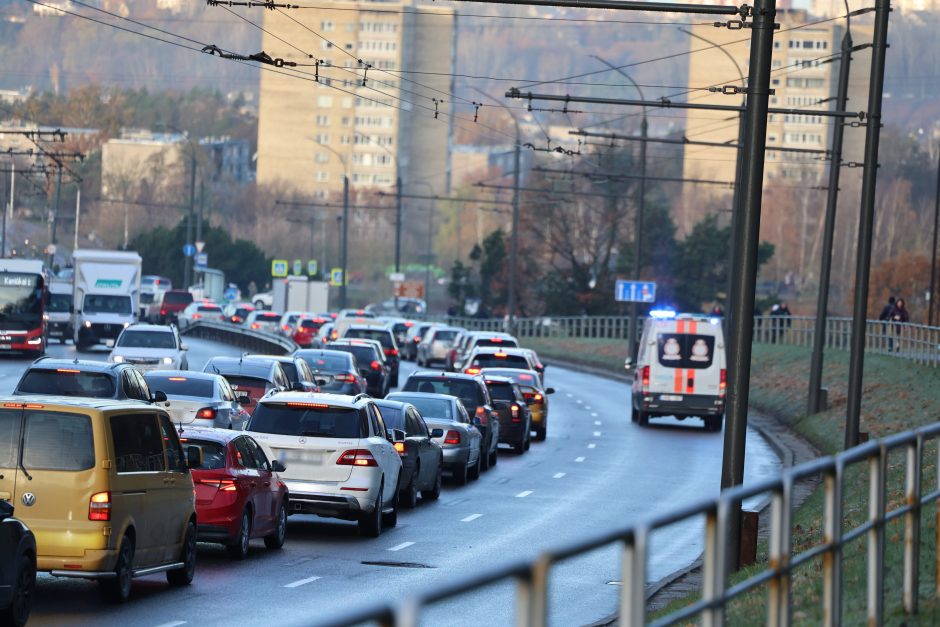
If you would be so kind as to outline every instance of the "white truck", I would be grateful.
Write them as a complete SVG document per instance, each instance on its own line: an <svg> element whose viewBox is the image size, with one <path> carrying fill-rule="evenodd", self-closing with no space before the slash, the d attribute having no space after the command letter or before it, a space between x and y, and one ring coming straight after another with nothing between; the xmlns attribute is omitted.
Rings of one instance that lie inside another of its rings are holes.
<svg viewBox="0 0 940 627"><path fill-rule="evenodd" d="M329 310L329 284L321 281L310 281L304 276L289 276L282 279L276 280L273 285L273 298L272 309L280 313L291 311L301 311L317 313L322 313Z"/></svg>
<svg viewBox="0 0 940 627"><path fill-rule="evenodd" d="M112 347L120 332L138 319L141 282L141 257L136 252L122 251L80 249L73 251L74 282L72 326L74 343L78 350L84 350L97 345Z"/></svg>

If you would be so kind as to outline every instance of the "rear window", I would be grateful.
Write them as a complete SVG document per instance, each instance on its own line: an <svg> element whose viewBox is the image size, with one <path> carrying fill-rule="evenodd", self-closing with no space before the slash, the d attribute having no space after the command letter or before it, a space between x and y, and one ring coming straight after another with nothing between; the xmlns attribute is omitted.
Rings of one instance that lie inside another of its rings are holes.
<svg viewBox="0 0 940 627"><path fill-rule="evenodd" d="M703 369L711 366L713 359L715 337L708 335L660 333L657 337L657 345L659 362L662 366L674 368Z"/></svg>
<svg viewBox="0 0 940 627"><path fill-rule="evenodd" d="M112 398L115 394L115 382L110 375L103 373L84 372L67 369L48 370L42 369L34 369L27 372L15 393L20 394L42 394L81 397L104 398Z"/></svg>
<svg viewBox="0 0 940 627"><path fill-rule="evenodd" d="M387 429L396 429L405 430L403 412L398 408L383 406L379 406L379 408Z"/></svg>
<svg viewBox="0 0 940 627"><path fill-rule="evenodd" d="M484 354L478 355L473 358L472 365L483 368L497 367L508 368L531 369L527 359L521 356L516 355L496 354Z"/></svg>
<svg viewBox="0 0 940 627"><path fill-rule="evenodd" d="M166 304L187 304L192 303L194 299L192 293L181 291L169 291L164 294L163 301Z"/></svg>
<svg viewBox="0 0 940 627"><path fill-rule="evenodd" d="M350 367L348 355L343 354L338 355L322 354L304 354L302 351L295 354L304 360L310 367L314 371L345 371Z"/></svg>
<svg viewBox="0 0 940 627"><path fill-rule="evenodd" d="M300 321L299 326L304 329L315 330L319 330L324 323L323 321L319 321L312 319L304 319Z"/></svg>
<svg viewBox="0 0 940 627"><path fill-rule="evenodd" d="M149 304L153 303L155 294L147 292L142 292L139 296L140 304Z"/></svg>
<svg viewBox="0 0 940 627"><path fill-rule="evenodd" d="M91 420L89 416L77 414L39 411L27 411L25 417L25 426L23 464L26 469L45 470L74 471L86 470L95 466L95 454Z"/></svg>
<svg viewBox="0 0 940 627"><path fill-rule="evenodd" d="M538 377L528 372L523 372L518 369L511 369L506 368L502 369L488 369L483 373L484 375L501 376L509 378L515 382L520 384L527 384L534 385L539 380Z"/></svg>
<svg viewBox="0 0 940 627"><path fill-rule="evenodd" d="M343 337L348 338L354 338L378 340L384 348L392 348L392 338L390 332L386 330L382 330L378 329L374 330L364 329L348 329Z"/></svg>
<svg viewBox="0 0 940 627"><path fill-rule="evenodd" d="M474 344L474 346L483 347L489 347L491 346L496 347L515 348L519 346L516 341L511 339L495 338L486 338L484 339L478 339Z"/></svg>
<svg viewBox="0 0 940 627"><path fill-rule="evenodd" d="M448 330L444 331L439 331L434 334L434 341L440 341L451 342L455 339L459 332L460 331L453 331Z"/></svg>
<svg viewBox="0 0 940 627"><path fill-rule="evenodd" d="M221 307L214 305L202 305L198 307L198 312L221 312Z"/></svg>
<svg viewBox="0 0 940 627"><path fill-rule="evenodd" d="M181 438L181 443L184 448L195 447L201 450L202 456L202 463L196 468L204 470L216 470L225 468L226 454L226 445L222 443L211 441L197 439Z"/></svg>
<svg viewBox="0 0 940 627"><path fill-rule="evenodd" d="M252 377L238 376L226 376L225 377L235 391L236 395L247 394L253 401L263 396L267 391L269 384L266 380Z"/></svg>
<svg viewBox="0 0 940 627"><path fill-rule="evenodd" d="M415 391L425 393L433 393L449 395L458 397L470 413L474 412L478 406L483 404L478 385L474 381L454 378L429 378L412 376L406 381L403 391ZM422 409L422 414L426 413Z"/></svg>
<svg viewBox="0 0 940 627"><path fill-rule="evenodd" d="M409 325L402 323L395 323L392 328L393 333L397 335L401 335L406 334L409 328Z"/></svg>
<svg viewBox="0 0 940 627"><path fill-rule="evenodd" d="M515 396L511 385L499 383L488 384L488 387L492 400L515 401Z"/></svg>
<svg viewBox="0 0 940 627"><path fill-rule="evenodd" d="M131 348L162 349L176 349L176 344L174 333L167 331L159 331L127 330L122 333L118 341L117 346Z"/></svg>
<svg viewBox="0 0 940 627"><path fill-rule="evenodd" d="M283 370L287 376L289 382L293 384L299 380L299 377L296 364L292 362L282 362L281 365Z"/></svg>
<svg viewBox="0 0 940 627"><path fill-rule="evenodd" d="M353 408L324 407L299 403L295 404L262 404L255 410L247 429L253 432L293 436L338 438L360 438L364 432L359 411Z"/></svg>
<svg viewBox="0 0 940 627"><path fill-rule="evenodd" d="M214 380L198 379L180 376L163 376L147 374L144 378L152 390L157 390L165 392L169 397L183 396L209 398L214 398Z"/></svg>
<svg viewBox="0 0 940 627"><path fill-rule="evenodd" d="M333 350L343 351L345 352L352 353L361 367L368 367L372 361L377 359L376 350L370 346L342 345L333 344Z"/></svg>
<svg viewBox="0 0 940 627"><path fill-rule="evenodd" d="M275 323L280 321L281 317L279 314L273 313L263 313L256 316L256 320L260 321L267 322Z"/></svg>
<svg viewBox="0 0 940 627"><path fill-rule="evenodd" d="M420 397L408 397L407 399L401 398L396 400L406 400L417 408L422 416L429 419L436 418L447 420L454 420L453 407L452 403L441 399L426 398Z"/></svg>

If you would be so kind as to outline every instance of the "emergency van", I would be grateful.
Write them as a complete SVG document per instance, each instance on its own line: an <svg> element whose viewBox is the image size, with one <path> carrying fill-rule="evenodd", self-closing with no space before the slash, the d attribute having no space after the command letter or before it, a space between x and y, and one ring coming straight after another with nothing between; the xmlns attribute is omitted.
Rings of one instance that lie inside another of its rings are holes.
<svg viewBox="0 0 940 627"><path fill-rule="evenodd" d="M645 323L639 346L632 387L632 421L644 427L652 417L674 416L681 421L690 416L703 419L707 431L721 431L725 405L726 383L726 364L725 343L720 319L696 314L680 314L653 311ZM629 369L633 367L629 357L624 365Z"/></svg>

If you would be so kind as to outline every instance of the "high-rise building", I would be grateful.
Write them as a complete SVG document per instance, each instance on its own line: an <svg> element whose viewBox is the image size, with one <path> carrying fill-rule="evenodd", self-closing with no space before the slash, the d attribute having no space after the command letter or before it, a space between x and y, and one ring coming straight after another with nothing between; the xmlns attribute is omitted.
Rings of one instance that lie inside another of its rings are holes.
<svg viewBox="0 0 940 627"><path fill-rule="evenodd" d="M330 2L329 7L312 10L265 11L263 50L273 58L306 65L293 68L264 67L261 73L257 170L257 181L265 185L281 181L310 196L323 197L342 190L344 173L349 175L351 188L390 188L399 174L408 189L427 182L436 194L445 191L449 166L450 114L455 47L455 12L449 8L417 5L407 2ZM429 187L422 185L413 190L425 194Z"/></svg>
<svg viewBox="0 0 940 627"><path fill-rule="evenodd" d="M837 91L839 67L838 57L845 28L835 20L818 23L803 10L785 10L777 12L777 21L781 27L774 35L772 62L770 107L831 110ZM689 102L740 106L744 98L739 94L707 91L709 87L742 87L741 75L747 78L750 34L745 31L701 25L692 27L692 32L714 43L714 48L701 39L691 38L689 61ZM829 148L834 118L809 114L778 114L769 114L766 141L768 147L825 150ZM764 181L784 181L793 185L817 186L824 181L827 162L822 155L768 149L766 155ZM729 181L735 181L736 151L729 148L688 146L684 152L683 177ZM737 113L693 109L686 112L686 137L691 140L726 143L737 143L739 126ZM868 49L853 54L848 109L863 109L867 100L867 81L871 57ZM860 132L846 132L843 153L847 161L861 161L864 138L863 128ZM686 233L702 215L690 206L676 216L680 231ZM871 41L871 26L853 23L853 37L856 44ZM702 189L686 183L686 198L702 198Z"/></svg>

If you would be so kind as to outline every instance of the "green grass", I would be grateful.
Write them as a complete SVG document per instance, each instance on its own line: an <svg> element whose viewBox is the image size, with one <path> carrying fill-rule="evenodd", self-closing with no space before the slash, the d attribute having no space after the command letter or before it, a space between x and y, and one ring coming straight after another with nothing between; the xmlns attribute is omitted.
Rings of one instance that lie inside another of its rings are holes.
<svg viewBox="0 0 940 627"><path fill-rule="evenodd" d="M756 344L753 351L750 406L781 420L825 453L835 453L843 449L848 371L848 353L834 350L827 353L823 384L829 388L829 411L805 417L810 350L800 347ZM866 356L861 427L873 439L934 422L940 417L940 369L919 366L884 355ZM886 531L885 573L885 619L888 624L940 625L940 602L935 598L936 506L930 505L922 511L920 614L906 617L902 609L904 524L902 519L890 523ZM547 359L551 357L603 367L617 373L623 372L624 341L576 340L541 340L529 342ZM843 624L864 624L866 615L866 583L867 543L863 537L845 548L843 563ZM793 617L795 624L818 624L822 617L822 562L820 558L797 570L792 579ZM820 487L792 516L793 554L821 544L823 526L823 491ZM844 530L854 528L867 520L868 496L867 467L863 464L848 469L844 483ZM766 621L767 587L762 587L728 605L728 624L755 625ZM898 450L889 458L886 501L889 511L904 502L904 450ZM926 492L937 486L937 447L931 443L924 448L923 485ZM768 551L765 542L758 550L758 563L732 576L732 581L740 581L757 573L766 566ZM693 602L698 595L670 603L658 616Z"/></svg>

